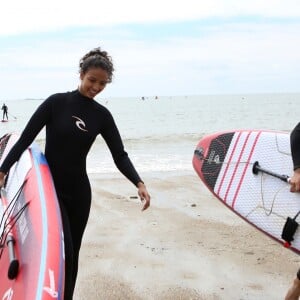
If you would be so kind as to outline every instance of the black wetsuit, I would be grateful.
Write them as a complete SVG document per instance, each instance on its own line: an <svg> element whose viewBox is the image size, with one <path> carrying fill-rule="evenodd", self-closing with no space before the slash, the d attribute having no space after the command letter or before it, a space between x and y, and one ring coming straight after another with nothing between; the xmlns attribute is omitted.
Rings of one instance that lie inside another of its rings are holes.
<svg viewBox="0 0 300 300"><path fill-rule="evenodd" d="M291 150L293 162L294 170L300 168L300 123L298 123L294 129L292 131L290 135Z"/></svg>
<svg viewBox="0 0 300 300"><path fill-rule="evenodd" d="M293 164L293 169L295 170L299 168L300 168L300 123L298 123L294 129L292 131L290 135L290 139L291 149ZM297 272L297 277L300 281L300 267Z"/></svg>
<svg viewBox="0 0 300 300"><path fill-rule="evenodd" d="M78 90L71 92L52 95L40 105L29 121L19 139L8 155L0 168L2 172L6 173L12 165L32 142L41 129L46 125L46 138L45 153L53 178L61 210L64 230L66 267L65 290L65 299L72 299L77 274L79 250L89 214L91 201L91 190L89 181L86 171L86 158L89 150L97 135L101 134L108 146L118 169L135 185L141 180L124 149L120 135L111 114L106 108L95 101L84 97Z"/></svg>

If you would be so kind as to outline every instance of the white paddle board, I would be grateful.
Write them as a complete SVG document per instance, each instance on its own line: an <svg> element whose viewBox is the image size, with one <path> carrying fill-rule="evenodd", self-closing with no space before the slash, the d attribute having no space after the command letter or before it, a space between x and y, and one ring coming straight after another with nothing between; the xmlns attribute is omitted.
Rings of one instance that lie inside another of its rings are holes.
<svg viewBox="0 0 300 300"><path fill-rule="evenodd" d="M293 172L293 167L290 146L290 138L288 133L258 130L239 130L227 132L219 132L205 136L200 140L194 152L193 161L193 167L205 185L221 202L238 215L261 231L292 250L298 253L300 252L300 229L297 225L300 221L298 214L300 210L300 193L290 193L290 188L287 182L289 177Z"/></svg>

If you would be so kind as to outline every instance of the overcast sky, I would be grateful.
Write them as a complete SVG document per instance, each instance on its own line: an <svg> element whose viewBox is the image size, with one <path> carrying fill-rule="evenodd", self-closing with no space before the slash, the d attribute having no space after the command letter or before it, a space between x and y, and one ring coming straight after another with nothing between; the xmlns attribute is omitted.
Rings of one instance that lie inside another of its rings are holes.
<svg viewBox="0 0 300 300"><path fill-rule="evenodd" d="M116 70L113 81L103 93L103 97L169 95L178 95L248 93L275 93L300 92L300 0L235 0L187 0L183 1L155 0L147 1L137 0L81 1L77 4L73 1L53 0L27 0L23 1L4 1L1 5L0 32L0 99L44 98L53 93L76 89L79 81L78 74L79 59L91 49L99 46L112 55Z"/></svg>

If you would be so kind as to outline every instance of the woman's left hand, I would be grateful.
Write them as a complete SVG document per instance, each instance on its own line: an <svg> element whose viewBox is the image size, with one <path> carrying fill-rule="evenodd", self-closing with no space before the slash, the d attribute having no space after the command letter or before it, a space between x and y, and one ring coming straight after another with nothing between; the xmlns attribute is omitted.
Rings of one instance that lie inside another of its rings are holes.
<svg viewBox="0 0 300 300"><path fill-rule="evenodd" d="M138 186L138 194L140 198L143 203L142 211L146 210L150 205L150 195L147 190L145 184L141 182L139 182L137 186Z"/></svg>

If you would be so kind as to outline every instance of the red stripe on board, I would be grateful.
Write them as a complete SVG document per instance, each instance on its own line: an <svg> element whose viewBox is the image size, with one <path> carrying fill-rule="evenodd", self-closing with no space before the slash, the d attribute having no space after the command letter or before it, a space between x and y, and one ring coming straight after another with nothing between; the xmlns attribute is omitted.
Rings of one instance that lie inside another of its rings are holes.
<svg viewBox="0 0 300 300"><path fill-rule="evenodd" d="M242 184L244 178L252 156L259 137L261 133L261 130L257 135L254 142L250 153L247 161L245 165L243 173L239 183L238 187L236 191L233 199L232 208L234 208L235 202Z"/></svg>
<svg viewBox="0 0 300 300"><path fill-rule="evenodd" d="M227 188L227 190L224 198L224 202L226 203L227 197L232 184L233 180L238 168L238 164L239 164L244 151L246 146L246 144L248 140L251 133L252 132L248 132L248 134L245 140L241 151L237 161L236 162L235 168L233 174L232 174L230 182Z"/></svg>
<svg viewBox="0 0 300 300"><path fill-rule="evenodd" d="M221 189L228 170L234 153L237 146L239 140L242 133L243 132L239 132L239 134L236 140L232 151L229 159L227 163L226 168L224 172L223 176L219 185L219 187L217 191L217 195L219 195Z"/></svg>

